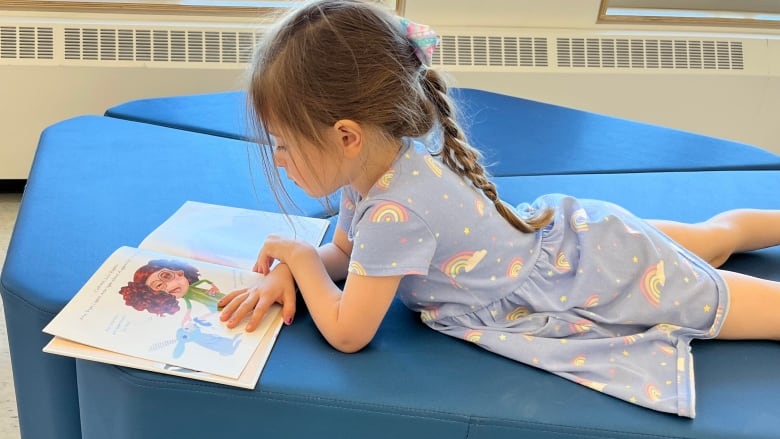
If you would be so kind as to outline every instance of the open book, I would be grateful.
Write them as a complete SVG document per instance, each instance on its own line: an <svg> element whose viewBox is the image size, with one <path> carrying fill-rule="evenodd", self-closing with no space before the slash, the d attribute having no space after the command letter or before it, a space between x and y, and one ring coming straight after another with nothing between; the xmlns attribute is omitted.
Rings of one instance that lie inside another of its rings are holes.
<svg viewBox="0 0 780 439"><path fill-rule="evenodd" d="M229 330L219 319L218 300L229 292L250 286L263 276L250 270L267 234L290 236L316 245L320 243L328 226L328 220L286 215L188 201L136 248L122 247L111 254L73 298L42 331L55 336L44 348L45 352L247 388L255 387L282 325L281 308L276 304L254 332L244 332L243 325Z"/></svg>

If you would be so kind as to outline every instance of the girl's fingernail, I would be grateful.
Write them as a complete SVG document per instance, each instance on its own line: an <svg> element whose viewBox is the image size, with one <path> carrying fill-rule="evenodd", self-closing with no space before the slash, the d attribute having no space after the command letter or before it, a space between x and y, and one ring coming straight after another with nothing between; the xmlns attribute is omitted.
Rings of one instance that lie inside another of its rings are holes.
<svg viewBox="0 0 780 439"><path fill-rule="evenodd" d="M291 317L289 317L284 320L285 325L289 326L290 325L293 323L293 318Z"/></svg>

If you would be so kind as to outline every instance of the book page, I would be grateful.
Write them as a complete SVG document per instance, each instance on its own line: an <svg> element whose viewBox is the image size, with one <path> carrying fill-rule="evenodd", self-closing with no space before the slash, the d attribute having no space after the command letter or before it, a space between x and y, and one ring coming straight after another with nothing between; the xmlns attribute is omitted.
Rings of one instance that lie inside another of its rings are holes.
<svg viewBox="0 0 780 439"><path fill-rule="evenodd" d="M127 367L189 378L249 389L254 389L281 328L281 306L275 304L266 315L263 322L259 325L257 330L265 334L257 348L239 377L235 379L170 365L93 347L75 342L55 336L44 348L44 352Z"/></svg>
<svg viewBox="0 0 780 439"><path fill-rule="evenodd" d="M181 208L143 240L139 247L160 252L223 265L251 270L266 237L270 234L291 237L305 241L315 246L320 244L329 224L328 220L216 205L191 201L187 201Z"/></svg>
<svg viewBox="0 0 780 439"><path fill-rule="evenodd" d="M251 285L261 278L261 274L123 246L112 254L55 318L44 328L44 332L79 343L152 361L236 379L260 344L268 326L249 333L244 330L244 324L230 330L220 321L216 303L225 294Z"/></svg>

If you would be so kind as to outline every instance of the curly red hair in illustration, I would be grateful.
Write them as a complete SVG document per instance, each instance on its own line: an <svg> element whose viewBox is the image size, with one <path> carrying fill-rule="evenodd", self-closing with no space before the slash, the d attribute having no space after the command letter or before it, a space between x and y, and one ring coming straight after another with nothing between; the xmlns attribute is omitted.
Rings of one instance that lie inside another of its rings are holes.
<svg viewBox="0 0 780 439"><path fill-rule="evenodd" d="M177 298L165 292L154 291L144 283L128 282L127 286L121 288L119 292L123 297L126 305L130 306L139 311L147 311L153 314L162 316L168 314L176 314L180 309Z"/></svg>
<svg viewBox="0 0 780 439"><path fill-rule="evenodd" d="M152 260L147 264L137 269L131 281L119 291L127 305L139 311L146 311L157 315L176 314L180 309L180 305L175 297L163 291L155 291L145 283L149 276L153 273L163 269L182 271L190 284L196 282L199 278L199 271L194 267L181 261L171 260Z"/></svg>

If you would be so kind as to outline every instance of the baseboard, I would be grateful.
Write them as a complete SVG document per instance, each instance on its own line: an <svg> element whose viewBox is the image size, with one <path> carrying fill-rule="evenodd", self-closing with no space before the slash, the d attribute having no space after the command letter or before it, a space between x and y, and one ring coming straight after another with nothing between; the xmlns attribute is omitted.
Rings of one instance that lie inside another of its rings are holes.
<svg viewBox="0 0 780 439"><path fill-rule="evenodd" d="M26 185L27 181L26 179L0 179L0 193L22 193Z"/></svg>

